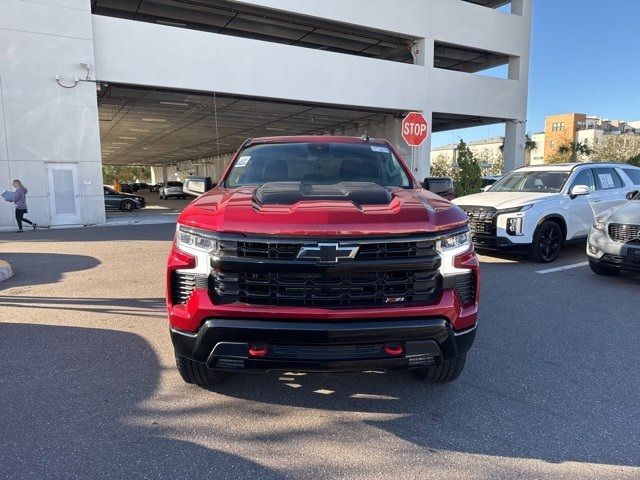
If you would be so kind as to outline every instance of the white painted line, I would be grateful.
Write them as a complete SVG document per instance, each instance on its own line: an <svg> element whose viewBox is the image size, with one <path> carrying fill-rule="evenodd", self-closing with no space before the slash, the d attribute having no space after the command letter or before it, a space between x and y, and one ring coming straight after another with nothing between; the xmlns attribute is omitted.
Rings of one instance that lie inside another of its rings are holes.
<svg viewBox="0 0 640 480"><path fill-rule="evenodd" d="M536 273L541 274L548 274L563 271L584 267L589 265L589 262L583 262L575 264L569 265L568 265L561 267L554 268L537 271Z"/></svg>

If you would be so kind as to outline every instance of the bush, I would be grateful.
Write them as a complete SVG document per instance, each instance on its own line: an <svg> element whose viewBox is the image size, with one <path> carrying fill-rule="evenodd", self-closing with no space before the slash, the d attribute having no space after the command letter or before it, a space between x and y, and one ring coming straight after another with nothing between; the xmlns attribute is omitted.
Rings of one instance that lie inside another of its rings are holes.
<svg viewBox="0 0 640 480"><path fill-rule="evenodd" d="M457 162L458 168L455 172L454 179L457 196L465 196L481 192L482 186L482 174L481 169L473 154L461 139L457 149Z"/></svg>

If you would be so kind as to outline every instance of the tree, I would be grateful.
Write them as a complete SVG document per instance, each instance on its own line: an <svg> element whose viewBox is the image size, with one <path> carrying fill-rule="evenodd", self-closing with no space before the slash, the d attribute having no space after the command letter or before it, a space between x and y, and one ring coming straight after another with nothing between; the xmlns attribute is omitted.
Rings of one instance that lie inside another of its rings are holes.
<svg viewBox="0 0 640 480"><path fill-rule="evenodd" d="M143 180L150 180L150 168L143 166L105 165L107 166L103 166L103 183L110 185L114 183L116 179L122 182L133 182L138 179Z"/></svg>
<svg viewBox="0 0 640 480"><path fill-rule="evenodd" d="M582 158L591 156L594 152L594 150L590 148L586 139L584 142L580 142L574 141L562 145L558 147L558 153L561 155L568 155L572 163L577 162L578 156L582 157Z"/></svg>
<svg viewBox="0 0 640 480"><path fill-rule="evenodd" d="M430 172L430 176L435 177L450 177L452 174L452 168L449 159L444 155L439 155L436 157L431 165Z"/></svg>
<svg viewBox="0 0 640 480"><path fill-rule="evenodd" d="M462 139L457 148L457 168L454 173L454 177L456 192L457 196L463 196L481 192L482 186L482 176L481 169L474 157L473 153L468 148Z"/></svg>
<svg viewBox="0 0 640 480"><path fill-rule="evenodd" d="M626 163L638 167L640 167L640 153L628 159Z"/></svg>

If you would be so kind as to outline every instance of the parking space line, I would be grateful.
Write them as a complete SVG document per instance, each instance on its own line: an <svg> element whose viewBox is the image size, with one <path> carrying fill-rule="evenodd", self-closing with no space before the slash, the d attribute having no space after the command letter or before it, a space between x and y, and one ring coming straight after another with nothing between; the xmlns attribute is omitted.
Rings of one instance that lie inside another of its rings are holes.
<svg viewBox="0 0 640 480"><path fill-rule="evenodd" d="M584 267L589 265L589 262L580 262L582 263L573 264L560 267L536 271L536 273L541 274L546 274L558 272L572 269Z"/></svg>

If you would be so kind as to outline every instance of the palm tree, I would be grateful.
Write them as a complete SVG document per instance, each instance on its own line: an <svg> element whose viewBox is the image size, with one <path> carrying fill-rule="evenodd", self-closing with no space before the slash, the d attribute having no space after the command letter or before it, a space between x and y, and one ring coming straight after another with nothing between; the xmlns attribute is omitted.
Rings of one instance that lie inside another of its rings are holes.
<svg viewBox="0 0 640 480"><path fill-rule="evenodd" d="M525 151L527 155L526 156L526 164L527 164L531 163L529 161L530 154L533 150L537 149L538 145L536 141L535 141L527 134L526 133L525 138L524 147ZM502 144L499 148L501 152L504 152L504 139Z"/></svg>
<svg viewBox="0 0 640 480"><path fill-rule="evenodd" d="M594 150L589 147L586 140L583 142L579 142L573 141L568 144L565 144L558 147L558 153L565 155L566 154L571 154L571 162L576 163L578 156L584 156L588 157L594 153Z"/></svg>

